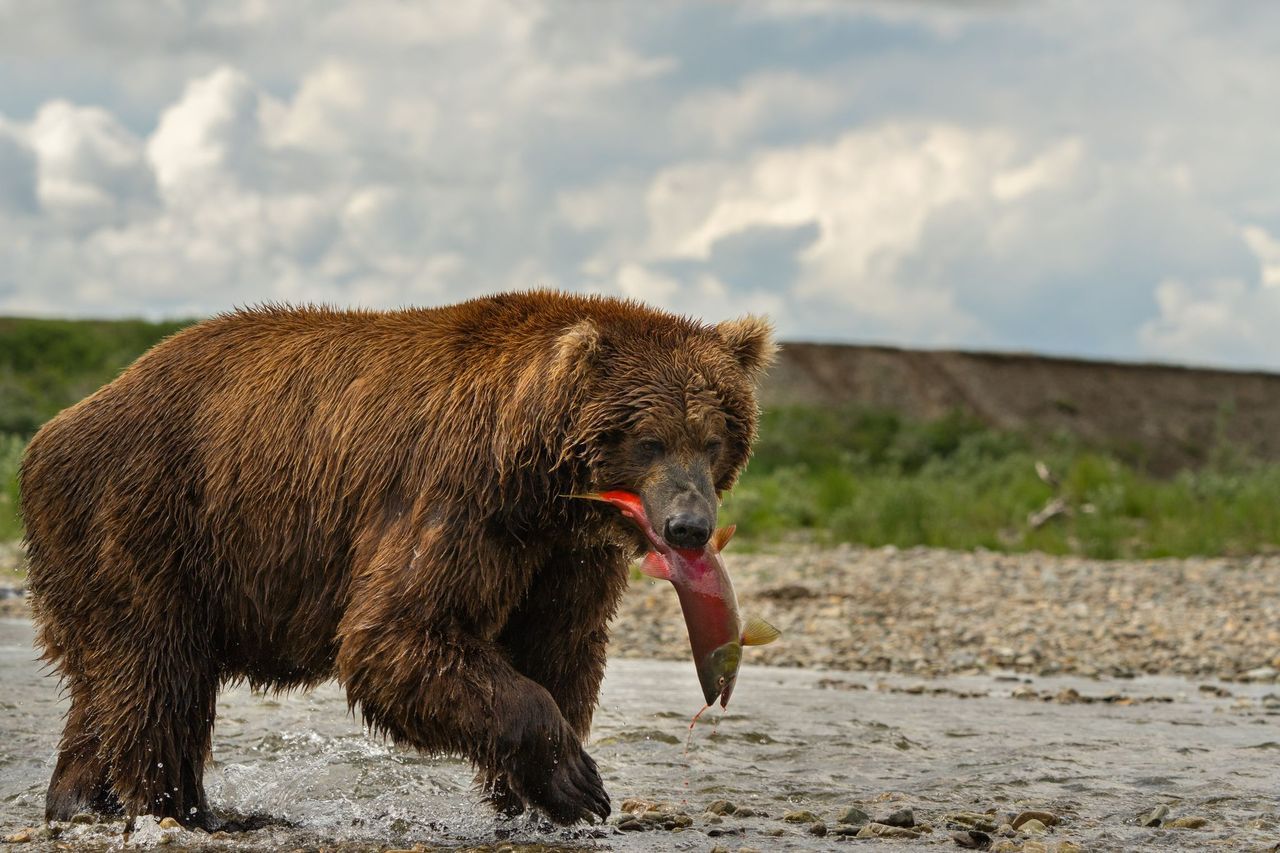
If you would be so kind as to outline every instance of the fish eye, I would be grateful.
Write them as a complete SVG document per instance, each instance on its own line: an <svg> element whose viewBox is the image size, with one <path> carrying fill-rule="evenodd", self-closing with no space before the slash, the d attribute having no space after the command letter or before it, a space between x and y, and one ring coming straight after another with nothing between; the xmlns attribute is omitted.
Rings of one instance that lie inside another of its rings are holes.
<svg viewBox="0 0 1280 853"><path fill-rule="evenodd" d="M727 680L723 675L718 677L717 682L718 686L724 687L723 686Z"/></svg>

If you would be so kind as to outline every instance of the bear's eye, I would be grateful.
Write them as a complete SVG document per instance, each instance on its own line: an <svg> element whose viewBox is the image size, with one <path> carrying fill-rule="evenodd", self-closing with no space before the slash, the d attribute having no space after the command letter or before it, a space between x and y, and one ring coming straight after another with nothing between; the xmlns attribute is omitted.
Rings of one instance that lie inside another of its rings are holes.
<svg viewBox="0 0 1280 853"><path fill-rule="evenodd" d="M708 455L712 457L718 456L723 448L723 441L718 438L713 438L706 441L705 450Z"/></svg>
<svg viewBox="0 0 1280 853"><path fill-rule="evenodd" d="M661 440L649 438L640 440L637 445L638 454L643 458L652 460L657 458L663 454L665 450L665 446Z"/></svg>

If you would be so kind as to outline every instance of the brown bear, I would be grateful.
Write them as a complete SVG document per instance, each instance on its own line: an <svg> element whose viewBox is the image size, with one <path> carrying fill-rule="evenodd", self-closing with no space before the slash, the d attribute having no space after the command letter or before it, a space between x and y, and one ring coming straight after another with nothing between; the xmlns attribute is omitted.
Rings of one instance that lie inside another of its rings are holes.
<svg viewBox="0 0 1280 853"><path fill-rule="evenodd" d="M82 811L170 816L187 825L214 826L202 784L220 684L247 681L253 688L290 689L336 677L371 729L420 750L458 754L472 761L494 806L511 814L535 806L561 824L608 815L610 805L595 764L583 749L605 663L607 626L626 584L628 563L644 547L633 528L605 507L569 496L609 488L635 490L672 544L700 548L714 528L718 495L731 487L748 457L758 421L753 385L774 350L767 323L753 316L712 326L611 298L533 292L498 295L443 308L378 312L268 306L214 317L162 341L103 389L52 419L32 440L22 464L21 487L38 642L62 676L71 701L45 812L54 821Z"/></svg>

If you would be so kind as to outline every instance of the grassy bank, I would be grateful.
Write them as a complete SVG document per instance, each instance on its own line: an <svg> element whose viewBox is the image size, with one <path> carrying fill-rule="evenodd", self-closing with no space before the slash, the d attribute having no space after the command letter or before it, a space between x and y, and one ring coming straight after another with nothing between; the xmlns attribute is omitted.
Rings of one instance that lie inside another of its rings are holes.
<svg viewBox="0 0 1280 853"><path fill-rule="evenodd" d="M1250 461L1224 447L1210 449L1207 465L1166 478L1154 478L1123 451L1087 446L1072 438L996 431L958 414L930 422L908 422L890 413L864 410L789 408L765 412L755 458L725 507L726 518L739 523L743 539L760 545L795 536L826 543L1047 551L1100 557L1235 554L1274 550L1280 542L1280 464ZM131 360L182 323L0 319L0 541L18 537L16 473L23 445L40 423L114 377ZM1055 501L1061 511L1036 526L1027 519ZM1041 462L1050 482L1038 475L1035 463Z"/></svg>
<svg viewBox="0 0 1280 853"><path fill-rule="evenodd" d="M1038 436L994 431L958 414L929 423L910 423L883 412L790 409L765 413L757 454L725 508L727 518L740 524L749 541L768 542L799 533L818 542L1022 551L1032 550L1106 558L1241 554L1275 550L1280 540L1280 464L1246 460L1225 447L1214 448L1207 465L1166 478L1151 477L1121 453L1086 446L1068 436ZM1051 516L1034 525L1029 519L1035 513Z"/></svg>

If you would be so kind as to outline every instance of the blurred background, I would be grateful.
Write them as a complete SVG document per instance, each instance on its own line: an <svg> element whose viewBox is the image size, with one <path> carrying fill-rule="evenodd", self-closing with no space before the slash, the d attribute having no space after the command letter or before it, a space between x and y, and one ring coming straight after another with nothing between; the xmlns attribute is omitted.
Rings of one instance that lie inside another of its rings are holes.
<svg viewBox="0 0 1280 853"><path fill-rule="evenodd" d="M0 540L19 537L14 476L23 445L43 420L101 385L158 338L201 316L266 301L376 307L442 304L501 289L547 287L627 296L713 321L751 311L771 316L783 340L842 346L787 346L765 389L764 440L728 510L749 538L1081 553L1101 557L1259 552L1280 541L1280 470L1275 465L1280 383L1268 375L1097 364L1109 360L1257 370L1280 368L1280 121L1280 6L1239 2L933 2L393 2L0 0L0 315ZM1002 353L988 356L843 346L852 344ZM1087 358L1060 362L1011 353Z"/></svg>

